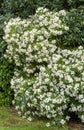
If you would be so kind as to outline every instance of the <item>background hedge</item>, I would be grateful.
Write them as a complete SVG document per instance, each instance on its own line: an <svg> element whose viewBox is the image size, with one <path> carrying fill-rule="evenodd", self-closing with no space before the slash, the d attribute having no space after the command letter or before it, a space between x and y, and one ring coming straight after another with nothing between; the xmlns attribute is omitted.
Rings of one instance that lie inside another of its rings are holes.
<svg viewBox="0 0 84 130"><path fill-rule="evenodd" d="M17 16L15 15L20 16L24 18L29 16L30 15L34 14L37 7L41 6L49 8L51 10L55 9L56 10L63 10L61 9L69 10L73 8L79 8L79 7L84 5L84 1L82 0L73 0L75 1L71 0L23 0L25 1L21 0L1 0L3 1L2 6L2 12L5 13L9 12L15 14L13 15Z"/></svg>
<svg viewBox="0 0 84 130"><path fill-rule="evenodd" d="M13 99L13 92L10 87L10 81L13 75L14 67L13 62L12 64L10 63L9 62L7 59L3 58L0 60L0 105L10 105Z"/></svg>

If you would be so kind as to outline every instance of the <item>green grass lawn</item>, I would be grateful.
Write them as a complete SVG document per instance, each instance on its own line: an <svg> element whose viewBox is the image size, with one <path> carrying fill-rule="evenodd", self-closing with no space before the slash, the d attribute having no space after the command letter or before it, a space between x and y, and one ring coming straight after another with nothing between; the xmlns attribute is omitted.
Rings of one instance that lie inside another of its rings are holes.
<svg viewBox="0 0 84 130"><path fill-rule="evenodd" d="M54 127L46 127L45 125L45 121L39 120L35 120L37 121L30 122L25 119L24 119L21 117L19 117L13 108L1 107L0 108L0 130L72 130L70 129L66 126L60 127L62 128Z"/></svg>

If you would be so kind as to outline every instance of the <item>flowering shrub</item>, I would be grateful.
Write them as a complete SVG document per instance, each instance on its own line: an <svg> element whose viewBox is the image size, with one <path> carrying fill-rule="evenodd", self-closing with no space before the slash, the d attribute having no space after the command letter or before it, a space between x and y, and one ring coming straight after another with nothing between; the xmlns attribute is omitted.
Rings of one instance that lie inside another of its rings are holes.
<svg viewBox="0 0 84 130"><path fill-rule="evenodd" d="M49 12L48 9L40 8L38 8L35 15L29 19L25 20L21 20L20 18L12 19L6 24L5 30L5 34L4 38L5 40L8 44L5 57L9 59L11 61L10 62L14 61L16 66L15 70L14 75L11 81L11 87L14 91L14 99L13 104L15 104L19 114L31 121L34 117L46 117L51 122L46 124L48 127L51 124L55 125L56 124L64 124L70 117L69 112L75 112L83 122L84 120L84 48L81 46L75 50L62 49L58 47L57 46L59 42L58 35L59 37L63 34L70 29L65 25L64 20L63 20L66 14L67 13L63 10L62 10L58 12Z"/></svg>

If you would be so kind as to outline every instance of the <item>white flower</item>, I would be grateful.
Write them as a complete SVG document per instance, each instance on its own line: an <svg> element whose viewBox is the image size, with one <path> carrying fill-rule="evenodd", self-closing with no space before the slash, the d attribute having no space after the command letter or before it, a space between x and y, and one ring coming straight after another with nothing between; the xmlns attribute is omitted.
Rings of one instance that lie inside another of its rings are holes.
<svg viewBox="0 0 84 130"><path fill-rule="evenodd" d="M21 116L21 111L18 111L18 115Z"/></svg>
<svg viewBox="0 0 84 130"><path fill-rule="evenodd" d="M15 100L13 100L12 102L13 106L15 104Z"/></svg>
<svg viewBox="0 0 84 130"><path fill-rule="evenodd" d="M15 109L18 110L19 108L19 106L16 106Z"/></svg>
<svg viewBox="0 0 84 130"><path fill-rule="evenodd" d="M27 118L28 121L32 121L32 118L30 117Z"/></svg>
<svg viewBox="0 0 84 130"><path fill-rule="evenodd" d="M60 122L63 126L66 122L63 118Z"/></svg>
<svg viewBox="0 0 84 130"><path fill-rule="evenodd" d="M66 120L69 121L70 117L71 116L66 116Z"/></svg>
<svg viewBox="0 0 84 130"><path fill-rule="evenodd" d="M80 72L83 68L83 66L79 66L78 69Z"/></svg>
<svg viewBox="0 0 84 130"><path fill-rule="evenodd" d="M52 40L52 44L55 44L56 42L56 40Z"/></svg>
<svg viewBox="0 0 84 130"><path fill-rule="evenodd" d="M82 122L84 122L84 115L82 115L81 118Z"/></svg>
<svg viewBox="0 0 84 130"><path fill-rule="evenodd" d="M84 62L84 55L82 55L81 58L82 62Z"/></svg>
<svg viewBox="0 0 84 130"><path fill-rule="evenodd" d="M50 123L46 123L46 126L49 127L50 127Z"/></svg>
<svg viewBox="0 0 84 130"><path fill-rule="evenodd" d="M59 10L59 14L61 14L65 16L66 15L66 11L65 10L61 10L60 12Z"/></svg>
<svg viewBox="0 0 84 130"><path fill-rule="evenodd" d="M66 31L69 30L69 29L70 28L65 26L65 29Z"/></svg>

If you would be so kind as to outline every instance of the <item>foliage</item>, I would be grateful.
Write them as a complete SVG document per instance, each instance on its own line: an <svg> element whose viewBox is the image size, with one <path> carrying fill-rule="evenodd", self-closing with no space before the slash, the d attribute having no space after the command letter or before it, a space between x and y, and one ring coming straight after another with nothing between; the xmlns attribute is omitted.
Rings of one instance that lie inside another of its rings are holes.
<svg viewBox="0 0 84 130"><path fill-rule="evenodd" d="M64 21L64 19L66 15L66 11L62 10L58 12L52 12L45 8L38 8L35 15L25 20L21 20L20 18L12 19L7 23L6 24L5 30L5 34L4 38L8 45L5 56L7 59L8 57L10 62L14 61L16 66L15 72L13 77L11 81L11 87L14 91L14 99L13 103L15 104L19 114L26 118L30 121L35 117L45 117L51 121L46 124L46 126L48 126L58 124L64 124L70 117L69 112L75 112L81 120L83 123L84 121L84 109L83 111L84 105L84 48L81 46L74 50L64 49L59 48L58 46L60 39L66 32L70 30L66 25Z"/></svg>
<svg viewBox="0 0 84 130"><path fill-rule="evenodd" d="M10 14L8 11L5 15L3 12L2 3L5 1L1 0L0 3L0 105L10 105L12 101L13 97L13 93L10 87L10 81L13 75L13 68L14 64L10 64L8 60L4 58L3 57L7 47L7 43L3 40L4 30L3 32L4 25L4 21L8 21L12 16L13 18L13 14Z"/></svg>
<svg viewBox="0 0 84 130"><path fill-rule="evenodd" d="M8 13L4 15L2 13L0 16L0 58L3 57L4 54L7 46L6 42L4 42L3 38L4 32L3 27L4 29L4 21L7 21L7 23L12 16L13 18L13 15L9 13Z"/></svg>
<svg viewBox="0 0 84 130"><path fill-rule="evenodd" d="M46 7L50 9L51 10L55 9L56 10L63 10L61 9L69 10L73 8L79 8L79 7L84 5L84 1L82 0L73 0L75 1L71 0L23 0L25 1L21 0L3 0L2 8L4 13L10 12L14 14L15 16L19 16L25 18L29 16L30 15L34 14L36 9L41 6L42 7Z"/></svg>
<svg viewBox="0 0 84 130"><path fill-rule="evenodd" d="M0 105L10 105L13 99L13 93L11 88L10 87L10 81L13 75L13 72L14 68L13 64L9 63L10 62L6 59L2 58L0 62Z"/></svg>
<svg viewBox="0 0 84 130"><path fill-rule="evenodd" d="M84 4L84 1L82 0L67 0L68 6L69 4L70 9L75 8L76 9L80 7L81 5L83 8Z"/></svg>
<svg viewBox="0 0 84 130"><path fill-rule="evenodd" d="M80 45L83 45L84 43L84 21L83 23L84 19L84 14L83 16L84 12L84 8L81 7L80 9L73 9L67 13L67 15L65 19L65 22L70 29L66 34L66 35L63 36L61 40L61 41L63 44L63 45L71 47L76 47Z"/></svg>
<svg viewBox="0 0 84 130"><path fill-rule="evenodd" d="M3 5L2 3L3 13L9 12L15 15L15 16L19 16L18 15L22 17L28 17L29 15L34 13L35 11L35 9L36 7L35 8L36 0L35 1L33 0L23 0L25 1L21 0L16 1L18 0L11 0L13 1L9 0L4 0Z"/></svg>

